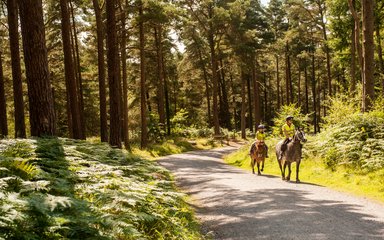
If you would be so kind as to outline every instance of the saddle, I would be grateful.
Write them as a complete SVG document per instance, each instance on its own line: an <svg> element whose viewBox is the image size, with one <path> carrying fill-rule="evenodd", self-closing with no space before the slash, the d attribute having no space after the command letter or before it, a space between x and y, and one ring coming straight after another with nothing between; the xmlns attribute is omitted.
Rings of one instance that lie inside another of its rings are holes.
<svg viewBox="0 0 384 240"><path fill-rule="evenodd" d="M283 144L281 146L281 151L284 152L287 148L288 143L292 141L288 139L287 139L285 140L284 140Z"/></svg>
<svg viewBox="0 0 384 240"><path fill-rule="evenodd" d="M257 152L257 156L260 157L262 157L264 153L264 144L265 144L263 140L259 140L255 141L252 145L250 151L251 156L252 154ZM260 150L261 148L261 152ZM257 151L258 150L260 151Z"/></svg>

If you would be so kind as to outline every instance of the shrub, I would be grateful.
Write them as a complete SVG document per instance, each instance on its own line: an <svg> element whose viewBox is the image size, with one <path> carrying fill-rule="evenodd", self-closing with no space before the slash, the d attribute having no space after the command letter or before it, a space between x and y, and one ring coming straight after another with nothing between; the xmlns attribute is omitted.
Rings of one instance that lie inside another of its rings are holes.
<svg viewBox="0 0 384 240"><path fill-rule="evenodd" d="M183 239L200 239L199 234L191 212L184 200L184 196L176 191L172 180L168 172L154 163L123 152L118 149L113 149L106 144L100 143L91 144L83 141L50 138L52 139L18 140L14 143L1 142L5 147L4 151L0 153L0 185L0 239ZM23 173L33 172L29 178L23 177ZM15 166L19 170L24 168L23 172L11 170ZM16 165L12 165L15 160L19 161ZM40 170L34 173L34 167ZM23 161L29 160L28 164Z"/></svg>
<svg viewBox="0 0 384 240"><path fill-rule="evenodd" d="M320 155L324 159L324 163L329 167L333 169L340 164L354 169L360 169L370 171L374 171L384 167L384 114L383 110L376 107L383 103L377 103L373 111L365 113L360 113L357 105L341 96L341 97L331 99L328 117L325 118L324 131L316 136L310 146L311 151Z"/></svg>

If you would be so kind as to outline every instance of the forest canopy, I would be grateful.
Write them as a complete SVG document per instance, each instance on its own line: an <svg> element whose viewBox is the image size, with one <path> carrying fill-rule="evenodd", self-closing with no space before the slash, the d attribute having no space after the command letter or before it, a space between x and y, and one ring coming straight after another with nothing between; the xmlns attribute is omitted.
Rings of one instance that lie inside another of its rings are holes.
<svg viewBox="0 0 384 240"><path fill-rule="evenodd" d="M247 130L253 132L260 122L272 126L273 120L283 106L293 105L309 118L307 123L313 133L320 132L322 124L328 115L330 97L341 95L355 100L361 112L371 112L374 101L384 95L384 64L381 38L384 0L271 0L266 4L256 0L179 0L171 1L135 0L86 1L70 0L2 0L0 4L0 54L0 136L16 137L53 135L80 139L96 136L114 146L129 148L130 142L140 142L142 147L167 135L188 133L187 129L206 129L216 136L226 130L240 132L245 139Z"/></svg>

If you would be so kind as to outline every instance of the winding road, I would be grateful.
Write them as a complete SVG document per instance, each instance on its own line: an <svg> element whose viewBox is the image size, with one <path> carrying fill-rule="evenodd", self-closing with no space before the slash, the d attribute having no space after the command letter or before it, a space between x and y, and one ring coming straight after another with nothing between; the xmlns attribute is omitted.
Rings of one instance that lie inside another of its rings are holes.
<svg viewBox="0 0 384 240"><path fill-rule="evenodd" d="M303 182L299 184L286 182L275 176L267 175L258 176L246 171L225 164L222 159L224 155L236 150L236 146L204 151L198 151L164 157L158 160L160 164L173 172L178 186L191 197L190 204L194 207L198 219L202 224L204 234L212 236L213 239L222 240L237 239L241 240L256 239L278 239L303 240L322 239L320 240L384 239L384 205L361 198L334 191L321 186Z"/></svg>

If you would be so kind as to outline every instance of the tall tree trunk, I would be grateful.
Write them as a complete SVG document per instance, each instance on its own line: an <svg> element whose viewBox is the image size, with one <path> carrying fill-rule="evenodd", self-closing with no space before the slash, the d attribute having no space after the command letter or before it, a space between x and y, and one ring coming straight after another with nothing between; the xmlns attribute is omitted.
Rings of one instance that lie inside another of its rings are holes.
<svg viewBox="0 0 384 240"><path fill-rule="evenodd" d="M9 27L9 36L11 56L12 73L13 83L13 89L15 117L15 138L25 138L26 136L25 120L24 107L23 90L22 83L21 64L20 57L19 40L18 17L18 11L17 4L16 0L7 0L8 23Z"/></svg>
<svg viewBox="0 0 384 240"><path fill-rule="evenodd" d="M106 91L105 76L105 62L104 57L105 59L104 44L104 27L102 18L101 9L98 0L93 0L93 5L95 13L96 20L97 34L97 38L98 60L98 75L99 87L100 109L100 136L102 142L108 142L108 136L107 113Z"/></svg>
<svg viewBox="0 0 384 240"><path fill-rule="evenodd" d="M357 66L356 61L356 29L355 25L356 23L354 20L353 25L354 23L354 29L352 30L351 39L351 47L350 45L351 53L351 62L350 75L351 79L350 86L350 92L351 94L355 94L356 88L356 70Z"/></svg>
<svg viewBox="0 0 384 240"><path fill-rule="evenodd" d="M4 85L3 71L2 62L2 53L0 49L0 138L4 138L3 137L8 135L7 112L6 109L6 101Z"/></svg>
<svg viewBox="0 0 384 240"><path fill-rule="evenodd" d="M116 16L116 0L106 0L107 24L107 55L109 92L110 106L110 136L109 143L114 146L121 148L121 119L120 112L121 114L120 105L119 75L118 45L117 37Z"/></svg>
<svg viewBox="0 0 384 240"><path fill-rule="evenodd" d="M128 91L127 68L127 62L126 64L127 58L127 49L126 51L127 45L127 40L126 17L125 10L121 4L121 1L120 3L121 25L122 32L121 33L121 49L120 47L121 55L122 77L122 89L123 101L122 105L123 117L122 132L123 130L123 138L125 149L130 150L128 121L129 119L129 115L128 117L129 112L128 105Z"/></svg>
<svg viewBox="0 0 384 240"><path fill-rule="evenodd" d="M314 127L314 132L316 135L317 131L317 101L316 91L315 66L315 54L316 53L312 52L312 74L311 78L312 86L312 93L313 103L314 121L313 120Z"/></svg>
<svg viewBox="0 0 384 240"><path fill-rule="evenodd" d="M267 118L268 101L268 97L267 84L267 74L268 73L264 72L263 81L264 79L264 102L263 121L265 122ZM256 119L255 117L255 122L257 123Z"/></svg>
<svg viewBox="0 0 384 240"><path fill-rule="evenodd" d="M164 57L163 55L162 61L164 72L164 85L165 103L166 116L167 128L167 134L168 136L171 135L171 131L170 112L170 108L169 93L168 88L167 73L166 69L164 67Z"/></svg>
<svg viewBox="0 0 384 240"><path fill-rule="evenodd" d="M81 128L80 111L80 104L78 101L77 83L76 81L74 67L74 63L71 52L70 22L70 17L68 8L68 4L67 0L60 0L61 14L62 19L61 23L63 44L64 58L65 78L68 86L67 90L69 99L66 100L70 103L71 118L73 130L73 138L78 139L82 139L83 137Z"/></svg>
<svg viewBox="0 0 384 240"><path fill-rule="evenodd" d="M305 83L305 113L308 114L309 112L309 96L308 85L309 85L308 81L308 77L307 66L304 67Z"/></svg>
<svg viewBox="0 0 384 240"><path fill-rule="evenodd" d="M73 45L72 43L74 50L73 52L74 56L74 64L75 74L77 85L78 91L77 89L77 94L79 105L79 116L81 125L80 127L81 135L81 139L86 139L86 128L84 112L84 105L83 88L83 84L81 72L80 55L78 40L78 35L76 25L74 9L72 2L72 0L69 0L70 7L71 11L72 22L73 38Z"/></svg>
<svg viewBox="0 0 384 240"><path fill-rule="evenodd" d="M379 61L380 75L380 82L382 89L382 96L384 96L384 78L382 77L384 73L384 66L383 53L381 41L381 35L380 30L381 24L380 20L377 19L375 27L376 36L376 40L377 52Z"/></svg>
<svg viewBox="0 0 384 240"><path fill-rule="evenodd" d="M163 131L165 131L165 119L164 96L164 72L162 58L163 53L162 38L163 33L162 32L162 24L157 24L154 29L156 46L157 60L158 77L157 88L158 111L159 115L159 122Z"/></svg>
<svg viewBox="0 0 384 240"><path fill-rule="evenodd" d="M279 60L278 55L275 55L276 61L276 73L277 89L277 109L280 109L281 103L280 87L280 83L279 68Z"/></svg>
<svg viewBox="0 0 384 240"><path fill-rule="evenodd" d="M240 76L241 78L241 100L242 98L241 107L241 135L242 139L246 139L246 116L245 118L246 110L246 93L245 89L246 81L246 76L243 71Z"/></svg>
<svg viewBox="0 0 384 240"><path fill-rule="evenodd" d="M247 96L249 119L249 128L252 133L253 131L253 118L252 101L251 84L251 77L248 73L246 78ZM257 114L255 111L255 115Z"/></svg>
<svg viewBox="0 0 384 240"><path fill-rule="evenodd" d="M256 64L256 60L254 60L252 66L252 79L253 87L254 103L255 121L255 128L257 131L257 126L259 125L261 121L260 106L260 96L259 83L257 80L257 74L255 66Z"/></svg>
<svg viewBox="0 0 384 240"><path fill-rule="evenodd" d="M230 70L229 75L229 76L232 92L233 93L232 96L233 114L234 126L234 131L237 132L237 122L238 124L237 117L237 106L236 99L236 93L233 78L233 76Z"/></svg>
<svg viewBox="0 0 384 240"><path fill-rule="evenodd" d="M55 135L55 119L54 104L50 80L50 73L48 67L48 63L47 50L45 40L45 32L43 16L42 1L40 0L19 0L20 20L21 24L23 44L28 90L30 115L31 135L34 136Z"/></svg>
<svg viewBox="0 0 384 240"><path fill-rule="evenodd" d="M318 6L320 15L321 25L323 35L324 43L324 47L326 55L327 78L327 84L328 92L329 96L332 96L332 81L331 68L331 64L330 49L328 45L328 40L326 23L324 21L326 13L326 10L324 6L323 8L324 1L317 1Z"/></svg>
<svg viewBox="0 0 384 240"><path fill-rule="evenodd" d="M361 68L360 75L361 73L361 80L363 84L363 92L362 96L365 96L365 81L364 66L363 68L364 62L363 55L362 50L363 52L360 42L360 18L355 8L356 3L355 0L348 0L349 6L349 8L352 14L354 21L355 30L354 28L355 44L357 52L357 55L359 60L359 64ZM364 103L364 98L363 101Z"/></svg>
<svg viewBox="0 0 384 240"><path fill-rule="evenodd" d="M211 58L212 76L213 106L213 114L214 134L219 136L220 132L220 127L218 113L218 85L217 68L218 70L217 63L217 59L215 47L214 30L212 21L210 21L209 24L209 28L208 39L210 51ZM209 19L213 19L213 7L212 5L209 9Z"/></svg>
<svg viewBox="0 0 384 240"><path fill-rule="evenodd" d="M298 101L298 106L301 107L301 62L299 58L298 63L298 99L297 103Z"/></svg>
<svg viewBox="0 0 384 240"><path fill-rule="evenodd" d="M205 92L207 100L207 118L209 125L210 127L212 123L210 98L210 90L208 76L206 68L204 64L204 62L202 56L200 48L199 51L199 59L201 63L202 67L204 80L205 84Z"/></svg>
<svg viewBox="0 0 384 240"><path fill-rule="evenodd" d="M374 0L362 0L362 8L363 44L363 55L364 61L363 65L364 81L363 85L365 86L365 92L363 92L363 101L362 112L370 110L375 99L374 84L374 74L375 70L374 57L374 39L373 35L374 29Z"/></svg>
<svg viewBox="0 0 384 240"><path fill-rule="evenodd" d="M223 61L224 60L220 59L220 65L221 81L221 85L222 99L221 103L220 112L222 113L222 117L221 119L224 127L228 129L231 129L231 124L230 120L231 118L229 108L228 93L227 88L227 84L225 78L225 70L224 66Z"/></svg>
<svg viewBox="0 0 384 240"><path fill-rule="evenodd" d="M286 72L286 99L287 105L290 104L292 99L289 97L291 97L292 89L290 89L291 85L290 62L290 58L288 42L286 42L286 64L285 68Z"/></svg>
<svg viewBox="0 0 384 240"><path fill-rule="evenodd" d="M147 125L147 119L146 98L146 75L145 70L146 72L145 59L145 44L144 33L143 12L143 2L140 0L139 4L139 16L140 20L139 22L139 26L140 54L140 65L141 79L140 83L141 89L140 88L141 94L141 148L146 148L148 140Z"/></svg>

